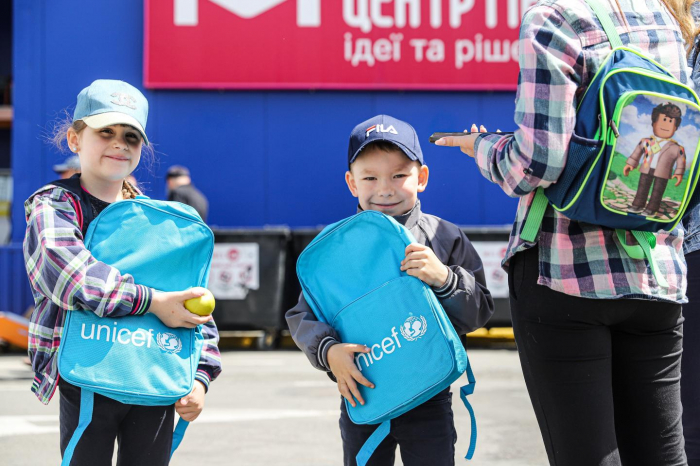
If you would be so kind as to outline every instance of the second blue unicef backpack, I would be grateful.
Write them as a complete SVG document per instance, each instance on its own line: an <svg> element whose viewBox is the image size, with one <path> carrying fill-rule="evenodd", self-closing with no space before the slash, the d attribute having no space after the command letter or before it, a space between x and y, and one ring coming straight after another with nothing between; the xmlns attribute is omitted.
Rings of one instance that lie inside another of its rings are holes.
<svg viewBox="0 0 700 466"><path fill-rule="evenodd" d="M658 269L653 255L656 239L654 232L673 229L682 219L684 214L700 200L698 158L700 147L700 100L691 87L680 82L664 67L637 49L624 46L610 17L610 11L597 0L585 0L600 22L612 46L612 50L596 74L578 105L574 132L572 136L563 173L555 183L545 189L539 188L520 236L527 241L535 241L548 204L570 219L616 229L619 241L630 257L637 259L647 259L657 282L662 286L667 286L665 279ZM627 241L633 235L636 241Z"/></svg>
<svg viewBox="0 0 700 466"><path fill-rule="evenodd" d="M69 465L75 448L82 434L91 422L94 393L125 403L148 406L173 404L192 390L203 342L201 328L169 328L152 314L114 318L100 318L94 312L77 309L68 311L58 355L59 375L70 383L81 388L81 400L79 424L64 454L62 465ZM95 258L118 269L123 274L132 274L135 282L162 291L179 291L196 286L206 286L212 258L214 241L213 234L191 207L178 203L151 200L143 195L134 199L117 202L110 205L91 221L84 239L85 246ZM181 418L174 432L172 452L178 447L188 423ZM89 206L81 202L83 214L89 214Z"/></svg>
<svg viewBox="0 0 700 466"><path fill-rule="evenodd" d="M305 298L318 320L327 323L337 331L342 342L364 344L371 349L370 354L358 353L355 359L356 367L376 386L373 390L357 384L366 404L353 407L345 400L350 419L357 424L380 424L356 457L358 466L364 466L377 446L389 433L391 420L430 399L466 372L469 384L461 387L460 395L471 416L471 439L467 459L473 456L476 438L476 425L473 411L466 397L474 391L475 381L465 349L440 303L428 285L400 270L400 262L405 256L405 247L415 241L410 232L392 218L375 211L365 211L327 227L307 246L298 259L297 272Z"/></svg>

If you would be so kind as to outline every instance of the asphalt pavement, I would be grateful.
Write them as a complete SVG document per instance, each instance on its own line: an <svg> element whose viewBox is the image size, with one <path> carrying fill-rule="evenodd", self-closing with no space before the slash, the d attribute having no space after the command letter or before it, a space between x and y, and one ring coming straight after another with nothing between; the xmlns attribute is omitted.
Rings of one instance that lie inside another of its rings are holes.
<svg viewBox="0 0 700 466"><path fill-rule="evenodd" d="M223 352L223 373L213 384L207 397L205 411L189 428L182 444L170 463L174 466L214 465L241 466L329 466L342 464L342 449L338 425L340 400L335 385L322 373L312 368L301 352L293 350L262 352L237 350ZM474 460L467 462L463 457L468 450L470 422L467 412L455 394L453 406L458 437L456 464L468 466L538 466L547 464L546 455L522 376L516 351L508 349L471 349L469 355L477 380L476 389L471 399L477 417L478 437ZM30 391L32 375L21 354L0 355L0 466L59 465L60 461L58 425L59 400L57 395L48 406L42 405ZM458 393L458 386L467 382L464 376L453 385L453 392ZM398 453L396 465L402 464Z"/></svg>

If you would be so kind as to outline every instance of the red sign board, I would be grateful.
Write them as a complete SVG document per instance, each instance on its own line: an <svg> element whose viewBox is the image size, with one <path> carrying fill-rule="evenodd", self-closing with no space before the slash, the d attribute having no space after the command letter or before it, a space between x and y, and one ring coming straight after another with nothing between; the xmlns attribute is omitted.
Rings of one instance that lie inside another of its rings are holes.
<svg viewBox="0 0 700 466"><path fill-rule="evenodd" d="M146 88L289 89L374 89L513 90L517 83L518 30L522 14L535 0L146 0L144 71Z"/></svg>

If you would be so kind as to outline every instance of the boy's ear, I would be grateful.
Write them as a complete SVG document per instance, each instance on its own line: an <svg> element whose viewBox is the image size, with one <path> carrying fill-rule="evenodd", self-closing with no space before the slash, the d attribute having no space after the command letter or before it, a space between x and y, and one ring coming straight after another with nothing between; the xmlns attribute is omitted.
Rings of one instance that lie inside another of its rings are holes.
<svg viewBox="0 0 700 466"><path fill-rule="evenodd" d="M418 187L417 191L422 192L426 189L428 182L429 174L429 170L427 165L421 165L419 169L418 180Z"/></svg>
<svg viewBox="0 0 700 466"><path fill-rule="evenodd" d="M353 196L357 198L358 197L356 184L355 181L353 174L348 170L345 175L345 180L350 191Z"/></svg>

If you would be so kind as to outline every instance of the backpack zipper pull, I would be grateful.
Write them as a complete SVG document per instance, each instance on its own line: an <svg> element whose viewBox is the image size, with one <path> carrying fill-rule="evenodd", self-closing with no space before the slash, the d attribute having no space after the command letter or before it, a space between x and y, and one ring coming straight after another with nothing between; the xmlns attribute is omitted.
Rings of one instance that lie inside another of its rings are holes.
<svg viewBox="0 0 700 466"><path fill-rule="evenodd" d="M617 126L614 121L614 120L611 119L609 125L613 132L616 138L619 138L620 134L618 130Z"/></svg>

